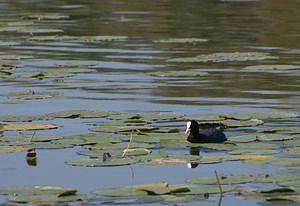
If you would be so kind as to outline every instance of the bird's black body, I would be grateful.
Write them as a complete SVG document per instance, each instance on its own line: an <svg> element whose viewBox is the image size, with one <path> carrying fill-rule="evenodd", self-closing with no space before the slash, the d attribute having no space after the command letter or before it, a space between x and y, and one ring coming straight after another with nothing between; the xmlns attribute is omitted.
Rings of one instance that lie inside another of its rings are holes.
<svg viewBox="0 0 300 206"><path fill-rule="evenodd" d="M190 133L187 139L187 141L191 142L192 143L221 143L225 141L227 141L227 139L224 133L217 129L213 128L203 129L199 130L199 125L195 120L191 120L189 125L190 125L186 132L190 131Z"/></svg>

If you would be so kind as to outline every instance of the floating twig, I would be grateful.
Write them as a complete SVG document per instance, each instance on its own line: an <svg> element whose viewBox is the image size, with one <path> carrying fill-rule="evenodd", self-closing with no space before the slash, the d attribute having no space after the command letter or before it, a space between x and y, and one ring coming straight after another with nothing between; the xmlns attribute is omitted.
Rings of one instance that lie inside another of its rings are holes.
<svg viewBox="0 0 300 206"><path fill-rule="evenodd" d="M31 142L36 132L34 132L29 141L30 142Z"/></svg>
<svg viewBox="0 0 300 206"><path fill-rule="evenodd" d="M124 157L128 150L131 144L133 136L133 131L132 129L131 136L131 137L128 145L121 157Z"/></svg>

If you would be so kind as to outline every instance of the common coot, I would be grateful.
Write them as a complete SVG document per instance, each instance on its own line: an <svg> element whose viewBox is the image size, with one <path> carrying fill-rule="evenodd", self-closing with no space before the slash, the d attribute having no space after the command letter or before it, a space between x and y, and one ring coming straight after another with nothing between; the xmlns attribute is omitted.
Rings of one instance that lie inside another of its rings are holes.
<svg viewBox="0 0 300 206"><path fill-rule="evenodd" d="M187 128L185 132L186 135L189 131L190 133L188 137L187 140L188 141L192 143L221 143L227 140L227 139L224 133L217 129L213 128L203 129L199 130L199 125L197 121L193 120L187 122Z"/></svg>

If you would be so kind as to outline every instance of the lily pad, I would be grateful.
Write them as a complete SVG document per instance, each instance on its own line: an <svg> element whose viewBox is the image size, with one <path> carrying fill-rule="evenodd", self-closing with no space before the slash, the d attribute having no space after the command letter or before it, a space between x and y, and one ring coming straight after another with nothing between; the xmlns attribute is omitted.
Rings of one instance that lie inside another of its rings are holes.
<svg viewBox="0 0 300 206"><path fill-rule="evenodd" d="M210 193L219 193L219 189L218 186L192 185L185 184L177 185L170 185L167 183L155 183L153 184L135 185L124 187L115 188L109 189L101 189L92 191L93 194L105 196L134 196L157 195L168 195L166 194L181 195L201 194ZM233 190L233 188L228 186L223 186L225 187L221 189L225 192Z"/></svg>
<svg viewBox="0 0 300 206"><path fill-rule="evenodd" d="M103 132L117 132L115 133L124 132L130 132L134 130L134 131L138 130L144 132L148 132L159 129L158 127L142 126L114 126L107 125L103 126L100 126L88 129L92 131Z"/></svg>
<svg viewBox="0 0 300 206"><path fill-rule="evenodd" d="M30 145L30 148L35 149L60 149L71 148L75 146L71 144L62 144L48 143L44 144L44 143L42 144L36 144Z"/></svg>
<svg viewBox="0 0 300 206"><path fill-rule="evenodd" d="M197 122L201 125L224 125L228 127L246 127L262 125L264 123L263 121L258 119L242 120L243 121L237 120L227 119L225 120L211 121L207 121Z"/></svg>
<svg viewBox="0 0 300 206"><path fill-rule="evenodd" d="M29 40L34 41L57 41L70 40L74 40L74 37L73 36L59 35L53 35L51 36L34 36L29 38Z"/></svg>
<svg viewBox="0 0 300 206"><path fill-rule="evenodd" d="M119 89L148 89L157 88L157 86L151 85L116 85L118 86L114 86L114 88Z"/></svg>
<svg viewBox="0 0 300 206"><path fill-rule="evenodd" d="M153 72L147 73L152 76L167 77L185 77L185 76L189 77L196 76L201 76L208 75L208 72L196 71L156 71L158 72Z"/></svg>
<svg viewBox="0 0 300 206"><path fill-rule="evenodd" d="M90 66L94 66L98 64L99 63L89 62L68 62L66 63L58 63L54 64L57 66L64 67L81 67Z"/></svg>
<svg viewBox="0 0 300 206"><path fill-rule="evenodd" d="M66 15L27 15L29 16L24 16L23 19L29 19L44 20L56 20L65 19L69 19L70 17Z"/></svg>
<svg viewBox="0 0 300 206"><path fill-rule="evenodd" d="M158 143L162 140L182 140L186 139L185 134L183 133L150 133L146 135L135 135L133 136L133 140L139 142L157 143Z"/></svg>
<svg viewBox="0 0 300 206"><path fill-rule="evenodd" d="M183 117L185 115L181 114L168 112L158 112L156 113L144 113L140 114L141 118L142 119L147 121L162 120L167 120L179 118Z"/></svg>
<svg viewBox="0 0 300 206"><path fill-rule="evenodd" d="M243 69L248 70L287 70L296 69L300 69L300 65L257 65L255 66L248 66L243 68Z"/></svg>
<svg viewBox="0 0 300 206"><path fill-rule="evenodd" d="M136 161L130 158L123 158L111 157L103 161L103 159L102 158L98 159L78 159L66 161L66 165L67 164L75 166L92 167L113 166L119 166L132 164L136 162Z"/></svg>
<svg viewBox="0 0 300 206"><path fill-rule="evenodd" d="M57 194L57 195L69 193L67 194L75 194L77 190L73 188L65 187L44 186L22 186L20 187L6 187L0 188L0 194L5 195L29 195L48 194Z"/></svg>
<svg viewBox="0 0 300 206"><path fill-rule="evenodd" d="M298 138L296 139L288 140L283 142L284 145L288 145L293 147L298 146L300 146L300 139Z"/></svg>
<svg viewBox="0 0 300 206"><path fill-rule="evenodd" d="M242 120L249 119L259 119L263 120L268 119L275 119L288 118L292 118L299 117L300 115L295 113L283 112L249 112L245 113L238 113L232 114L233 118L238 119L244 119Z"/></svg>
<svg viewBox="0 0 300 206"><path fill-rule="evenodd" d="M219 177L220 184L232 184L253 183L267 183L277 181L283 181L291 180L300 179L300 176L293 175L279 174L252 174L250 175L229 176L223 176ZM217 184L217 182L216 177L202 177L198 178L192 178L185 180L190 183L203 184Z"/></svg>
<svg viewBox="0 0 300 206"><path fill-rule="evenodd" d="M183 117L184 119L191 120L205 121L224 120L224 119L222 116L221 118L219 114L197 114L195 115L187 115Z"/></svg>
<svg viewBox="0 0 300 206"><path fill-rule="evenodd" d="M195 38L169 38L167 39L163 39L154 41L154 42L159 43L192 43L201 42L205 42L209 41L207 39Z"/></svg>
<svg viewBox="0 0 300 206"><path fill-rule="evenodd" d="M66 111L50 113L46 115L47 117L62 118L101 118L106 117L110 115L114 115L119 114L118 112L105 110L72 110L70 111Z"/></svg>
<svg viewBox="0 0 300 206"><path fill-rule="evenodd" d="M84 146L84 148L93 149L101 149L105 150L116 149L125 149L128 145L129 144L124 142L114 143L106 142L102 142L94 145L88 145ZM131 143L130 145L130 149L137 148L154 148L155 146L154 144L140 143Z"/></svg>
<svg viewBox="0 0 300 206"><path fill-rule="evenodd" d="M179 58L169 59L168 62L177 62L181 63L193 62L197 63L198 62L215 62L234 61L242 61L257 60L274 59L278 59L278 57L272 56L271 57L269 53L257 52L231 52L233 53L227 52L229 53L218 53L208 54L204 54L194 57Z"/></svg>
<svg viewBox="0 0 300 206"><path fill-rule="evenodd" d="M292 134L300 134L300 127L275 127L271 128L267 128L262 130L258 130L258 131L268 133L277 133Z"/></svg>
<svg viewBox="0 0 300 206"><path fill-rule="evenodd" d="M90 145L98 143L105 142L115 143L120 142L122 137L121 135L111 134L106 134L102 133L98 134L92 133L90 133L88 134L75 135L71 136L65 137L62 139L52 141L52 143L58 144L77 145Z"/></svg>
<svg viewBox="0 0 300 206"><path fill-rule="evenodd" d="M294 148L290 148L283 150L283 152L288 153L296 154L300 154L300 147L292 147Z"/></svg>
<svg viewBox="0 0 300 206"><path fill-rule="evenodd" d="M58 41L71 40L88 41L108 41L117 40L121 40L129 38L130 37L124 36L76 36L56 35L54 36L34 36L30 38L30 40L37 41ZM0 30L1 32L1 27Z"/></svg>
<svg viewBox="0 0 300 206"><path fill-rule="evenodd" d="M50 124L37 124L29 123L27 124L7 124L3 125L2 131L3 130L9 130L13 131L26 130L40 130L51 129L55 129L59 127L61 127L56 125Z"/></svg>
<svg viewBox="0 0 300 206"><path fill-rule="evenodd" d="M28 91L18 92L13 92L0 94L0 95L5 96L6 96L11 99L21 99L26 100L41 99L45 99L50 98L54 96L62 94L61 92L47 92L49 91L36 92L32 90L26 90Z"/></svg>
<svg viewBox="0 0 300 206"><path fill-rule="evenodd" d="M27 151L28 149L28 148L21 146L15 146L11 145L3 146L5 145L0 145L0 153L9 153L14 152ZM0 195L1 193L1 187L0 189Z"/></svg>
<svg viewBox="0 0 300 206"><path fill-rule="evenodd" d="M36 120L43 120L48 119L45 116L41 115L0 115L0 121L3 122L30 122Z"/></svg>
<svg viewBox="0 0 300 206"><path fill-rule="evenodd" d="M90 41L104 41L119 40L127 39L129 37L125 36L79 36L81 37L77 37L75 38L79 40Z"/></svg>
<svg viewBox="0 0 300 206"><path fill-rule="evenodd" d="M3 60L18 60L29 59L34 58L34 56L24 55L0 55L0 59Z"/></svg>
<svg viewBox="0 0 300 206"><path fill-rule="evenodd" d="M12 42L4 41L0 41L0 46L14 46L22 44L19 42Z"/></svg>
<svg viewBox="0 0 300 206"><path fill-rule="evenodd" d="M121 157L123 155L124 151L124 149L120 149L116 150L117 149L107 150L96 149L93 149L89 150L81 151L77 152L77 154L82 155L86 155L91 157L92 158L99 158L97 159L103 158L104 153L108 153L112 156L117 156ZM128 149L126 152L126 156L133 156L146 155L151 153L151 151L147 149L143 148L136 148L132 149Z"/></svg>
<svg viewBox="0 0 300 206"><path fill-rule="evenodd" d="M298 158L278 158L272 157L274 158L262 159L255 159L245 160L242 162L249 164L270 164L281 165L298 164L300 163L300 159Z"/></svg>
<svg viewBox="0 0 300 206"><path fill-rule="evenodd" d="M253 133L255 134L250 134L235 136L230 137L229 139L230 141L241 142L261 141L282 141L286 140L293 139L293 136L287 135L269 134L265 134Z"/></svg>
<svg viewBox="0 0 300 206"><path fill-rule="evenodd" d="M60 29L47 29L33 28L27 27L25 28L21 28L17 30L17 32L22 33L59 33L64 31Z"/></svg>
<svg viewBox="0 0 300 206"><path fill-rule="evenodd" d="M4 136L0 137L0 141L7 142L27 142L31 139L32 135L18 134L20 135L16 135ZM32 139L31 142L48 142L52 140L56 140L64 138L62 136L54 135L39 134L35 134Z"/></svg>
<svg viewBox="0 0 300 206"><path fill-rule="evenodd" d="M77 194L71 195L61 196L50 194L41 194L37 195L26 195L8 198L8 200L12 202L25 203L31 203L29 204L36 203L40 203L47 202L49 205L49 203L66 202L70 202L88 200L94 198L93 196L89 195L83 195Z"/></svg>
<svg viewBox="0 0 300 206"><path fill-rule="evenodd" d="M1 25L14 26L27 26L32 25L35 23L32 21L14 21L12 22L2 22L0 23Z"/></svg>

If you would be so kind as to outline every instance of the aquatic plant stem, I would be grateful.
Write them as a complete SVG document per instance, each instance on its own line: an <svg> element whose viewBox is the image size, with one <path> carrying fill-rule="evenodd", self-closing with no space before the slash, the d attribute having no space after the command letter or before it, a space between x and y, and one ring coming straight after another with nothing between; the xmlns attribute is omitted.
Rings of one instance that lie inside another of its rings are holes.
<svg viewBox="0 0 300 206"><path fill-rule="evenodd" d="M220 197L218 205L219 206L221 205L222 197L223 194L219 179L218 175L217 174L216 170L215 169L215 174L219 188L220 192Z"/></svg>
<svg viewBox="0 0 300 206"><path fill-rule="evenodd" d="M215 174L219 188L220 192L221 197L223 193L222 194L222 190L219 180L216 170L215 169Z"/></svg>
<svg viewBox="0 0 300 206"><path fill-rule="evenodd" d="M29 141L30 142L31 142L33 138L36 133L37 132L34 132Z"/></svg>
<svg viewBox="0 0 300 206"><path fill-rule="evenodd" d="M128 145L121 157L124 157L128 150L131 144L133 136L133 131L132 129L131 136L131 137Z"/></svg>

